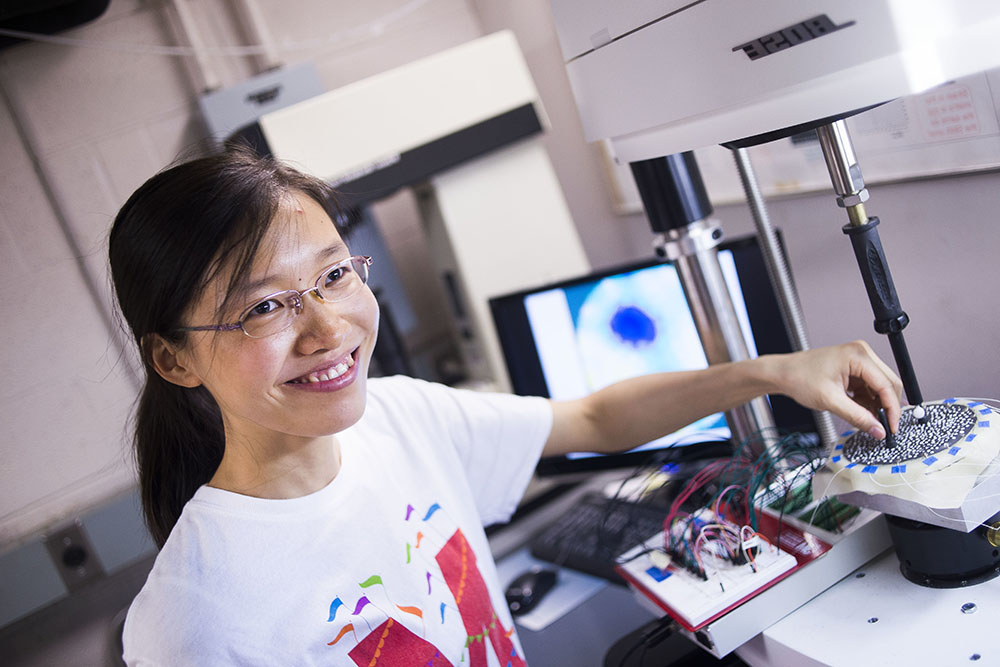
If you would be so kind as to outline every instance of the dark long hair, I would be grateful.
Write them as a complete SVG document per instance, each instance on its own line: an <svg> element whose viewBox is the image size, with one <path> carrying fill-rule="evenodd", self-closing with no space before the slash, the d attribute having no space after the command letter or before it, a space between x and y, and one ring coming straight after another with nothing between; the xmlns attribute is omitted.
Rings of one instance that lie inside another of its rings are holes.
<svg viewBox="0 0 1000 667"><path fill-rule="evenodd" d="M221 415L215 400L204 387L185 388L166 381L154 369L145 342L152 333L183 346L185 333L177 331L184 313L223 266L233 267L228 288L230 294L251 266L282 199L292 192L302 192L326 208L335 221L339 218L330 189L322 182L269 158L261 158L244 148L230 148L222 153L185 162L156 174L134 192L118 213L110 233L109 252L112 281L121 312L141 352L146 378L134 418L134 443L144 515L154 541L161 547L194 491L212 477L223 457L225 438Z"/></svg>

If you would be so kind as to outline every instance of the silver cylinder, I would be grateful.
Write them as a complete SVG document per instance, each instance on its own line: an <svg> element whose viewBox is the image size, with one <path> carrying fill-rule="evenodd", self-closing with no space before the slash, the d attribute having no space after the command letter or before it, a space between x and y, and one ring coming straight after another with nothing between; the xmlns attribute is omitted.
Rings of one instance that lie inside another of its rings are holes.
<svg viewBox="0 0 1000 667"><path fill-rule="evenodd" d="M869 198L869 192L866 188L860 166L855 154L847 126L844 120L839 120L826 125L822 125L816 129L832 183L837 194L837 202L839 206L846 209L850 223L855 226L865 225L868 219L864 204Z"/></svg>
<svg viewBox="0 0 1000 667"><path fill-rule="evenodd" d="M750 354L718 258L716 249L721 233L716 226L702 220L680 229L674 229L659 238L658 242L667 258L674 260L708 363L715 364L750 359ZM773 454L772 447L775 440L775 426L770 407L762 396L726 412L734 440L738 444L750 441L763 443L762 448Z"/></svg>
<svg viewBox="0 0 1000 667"><path fill-rule="evenodd" d="M823 125L817 128L817 132L834 188L838 195L845 196L856 194L865 189L865 183L853 147L846 124L844 120L837 120L827 125Z"/></svg>

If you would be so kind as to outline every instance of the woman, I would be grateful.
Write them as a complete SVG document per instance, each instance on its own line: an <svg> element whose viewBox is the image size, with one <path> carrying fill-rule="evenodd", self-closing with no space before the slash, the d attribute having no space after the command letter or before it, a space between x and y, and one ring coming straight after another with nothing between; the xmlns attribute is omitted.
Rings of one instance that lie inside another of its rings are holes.
<svg viewBox="0 0 1000 667"><path fill-rule="evenodd" d="M161 552L125 623L125 659L131 664L246 664L469 665L525 664L481 526L509 518L540 456L636 445L764 393L783 393L812 408L832 410L857 427L884 436L871 410L882 404L894 425L898 422L900 381L863 343L721 365L703 371L652 375L616 384L582 399L567 402L460 391L405 377L366 379L378 323L378 307L366 283L370 258L352 256L329 215L330 193L322 183L274 161L235 150L172 167L140 186L118 214L109 239L112 275L121 310L140 349L147 376L135 418L135 441L145 517Z"/></svg>

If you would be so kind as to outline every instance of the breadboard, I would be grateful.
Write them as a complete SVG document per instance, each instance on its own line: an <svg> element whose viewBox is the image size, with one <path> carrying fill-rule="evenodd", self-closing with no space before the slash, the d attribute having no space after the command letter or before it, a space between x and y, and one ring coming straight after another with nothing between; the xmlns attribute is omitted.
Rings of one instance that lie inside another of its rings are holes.
<svg viewBox="0 0 1000 667"><path fill-rule="evenodd" d="M798 563L795 557L766 543L755 558L756 571L748 564L736 565L728 561L719 560L707 568L708 580L703 579L683 568L672 565L663 570L656 566L648 553L640 555L643 551L662 546L665 539L661 533L620 557L625 563L617 569L628 581L689 630L695 630L754 596L785 576L797 567Z"/></svg>

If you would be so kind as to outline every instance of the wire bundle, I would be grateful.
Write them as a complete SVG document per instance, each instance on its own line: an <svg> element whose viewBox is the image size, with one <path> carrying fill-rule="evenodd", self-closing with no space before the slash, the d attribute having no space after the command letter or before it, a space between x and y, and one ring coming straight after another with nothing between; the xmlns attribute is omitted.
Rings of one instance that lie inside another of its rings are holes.
<svg viewBox="0 0 1000 667"><path fill-rule="evenodd" d="M782 435L766 449L763 445L765 434L759 433L741 443L731 458L711 462L696 473L678 492L665 519L663 552L677 565L706 580L718 561L747 566L756 571L755 559L761 548L771 543L759 530L761 514L766 507L777 513L780 527L786 514L800 511L812 502L809 481L824 462L814 442L802 434ZM839 526L844 516L829 512L822 516L833 517Z"/></svg>

